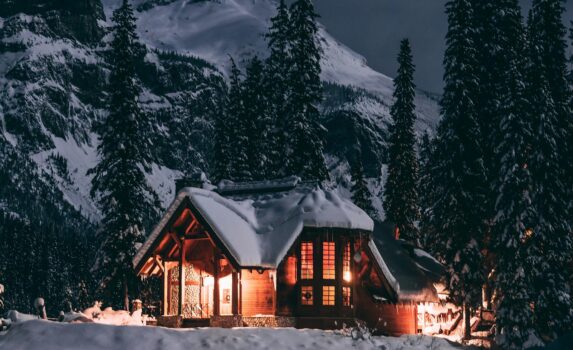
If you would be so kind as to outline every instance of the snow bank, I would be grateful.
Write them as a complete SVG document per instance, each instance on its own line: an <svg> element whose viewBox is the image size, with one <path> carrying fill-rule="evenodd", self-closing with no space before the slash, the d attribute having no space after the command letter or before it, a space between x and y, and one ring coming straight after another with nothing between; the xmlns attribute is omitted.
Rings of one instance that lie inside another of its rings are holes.
<svg viewBox="0 0 573 350"><path fill-rule="evenodd" d="M167 349L171 350L206 349L242 350L263 349L314 349L318 350L375 349L396 350L400 349L421 350L433 349L452 350L457 348L443 339L421 336L403 336L399 338L383 337L373 337L368 340L354 340L350 337L329 331L311 330L252 328L226 329L213 328L182 330L174 330L156 327L123 327L92 324L63 324L45 321L31 321L15 325L4 335L0 335L0 348L16 350L22 349L63 350L73 349L92 350L144 350Z"/></svg>

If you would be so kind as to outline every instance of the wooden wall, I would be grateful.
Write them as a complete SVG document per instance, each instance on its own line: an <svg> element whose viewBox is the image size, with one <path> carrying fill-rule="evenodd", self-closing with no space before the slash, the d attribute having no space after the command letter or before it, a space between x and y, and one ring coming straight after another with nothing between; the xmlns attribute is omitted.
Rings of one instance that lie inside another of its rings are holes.
<svg viewBox="0 0 573 350"><path fill-rule="evenodd" d="M399 336L405 334L417 334L417 305L400 303L396 304L384 302L375 302L371 294L365 288L357 287L357 299L356 312L357 318L366 322L369 328L374 329L376 333L393 336Z"/></svg>
<svg viewBox="0 0 573 350"><path fill-rule="evenodd" d="M241 278L242 316L269 315L275 315L275 292L274 271L265 270L262 274L254 270L241 270Z"/></svg>

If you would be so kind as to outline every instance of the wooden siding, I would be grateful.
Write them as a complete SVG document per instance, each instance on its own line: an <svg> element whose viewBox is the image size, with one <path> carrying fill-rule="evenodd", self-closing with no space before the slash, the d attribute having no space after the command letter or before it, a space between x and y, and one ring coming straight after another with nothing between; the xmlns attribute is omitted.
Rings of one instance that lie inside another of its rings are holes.
<svg viewBox="0 0 573 350"><path fill-rule="evenodd" d="M263 273L253 270L242 270L241 273L242 311L242 315L246 316L265 315L275 315L275 290L274 273L266 269Z"/></svg>

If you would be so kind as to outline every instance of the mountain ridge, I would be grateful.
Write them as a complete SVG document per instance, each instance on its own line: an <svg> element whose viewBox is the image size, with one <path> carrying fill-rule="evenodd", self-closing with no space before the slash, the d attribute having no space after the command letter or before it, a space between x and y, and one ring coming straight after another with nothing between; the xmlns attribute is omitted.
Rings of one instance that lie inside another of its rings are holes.
<svg viewBox="0 0 573 350"><path fill-rule="evenodd" d="M65 202L93 222L99 221L99 212L90 194L90 178L86 172L97 163L97 136L91 130L107 115L105 87L108 68L106 53L108 22L97 11L86 23L97 23L98 31L80 28L75 30L90 35L78 35L71 29L61 27L60 23L69 23L72 12L56 8L43 13L39 11L32 14L12 13L0 18L0 142L37 167L29 170L45 174L51 187L55 183ZM269 19L274 13L274 2L269 0L224 0L214 1L162 0L144 1L136 0L139 35L146 47L137 68L141 88L140 101L143 111L154 119L155 131L149 134L156 146L155 162L147 179L160 196L165 207L175 195L174 179L182 174L201 170L208 171L213 131L212 116L220 110L229 53L243 62L255 54L266 56L266 46L262 35L267 29ZM321 107L325 124L330 129L327 141L328 164L333 182L344 188L349 188L348 162L359 148L366 150L363 159L373 195L379 199L383 185L387 127L391 121L389 114L393 91L392 80L368 67L365 59L338 42L321 27L321 42L324 50L323 73L322 77L325 82L325 101ZM418 132L433 131L439 117L437 102L430 96L420 92L416 103L420 119L417 126ZM103 0L100 7L108 19L118 0ZM341 125L351 125L357 132L340 136L336 129ZM161 42L153 38L169 31L172 35ZM89 4L97 6L98 0L82 0ZM376 200L375 207L382 213L380 202ZM53 2L65 6L67 0ZM0 202L8 202L9 198L0 198ZM17 168L7 172L17 173Z"/></svg>

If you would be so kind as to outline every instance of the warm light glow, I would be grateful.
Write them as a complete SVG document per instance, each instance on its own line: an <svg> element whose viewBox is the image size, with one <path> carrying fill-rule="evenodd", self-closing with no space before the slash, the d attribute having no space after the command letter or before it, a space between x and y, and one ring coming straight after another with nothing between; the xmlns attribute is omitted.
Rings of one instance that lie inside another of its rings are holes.
<svg viewBox="0 0 573 350"><path fill-rule="evenodd" d="M350 282L352 278L350 266L351 259L350 256L351 251L350 242L347 242L345 245L343 255L343 280L347 282Z"/></svg>
<svg viewBox="0 0 573 350"><path fill-rule="evenodd" d="M301 279L313 279L313 242L301 242Z"/></svg>
<svg viewBox="0 0 573 350"><path fill-rule="evenodd" d="M522 242L524 243L532 237L534 233L533 229L529 228L525 230L524 235L522 238Z"/></svg>
<svg viewBox="0 0 573 350"><path fill-rule="evenodd" d="M352 296L351 287L343 287L342 291L343 293L343 306L351 306L351 300Z"/></svg>
<svg viewBox="0 0 573 350"><path fill-rule="evenodd" d="M203 278L203 285L206 286L213 286L214 284L214 277L210 276L208 276Z"/></svg>
<svg viewBox="0 0 573 350"><path fill-rule="evenodd" d="M313 287L311 286L302 286L301 289L301 301L302 305L313 305Z"/></svg>
<svg viewBox="0 0 573 350"><path fill-rule="evenodd" d="M225 277L219 279L219 286L220 290L227 289L231 289L232 283L232 279L231 275L229 275Z"/></svg>
<svg viewBox="0 0 573 350"><path fill-rule="evenodd" d="M335 242L323 242L323 279L336 279L335 258Z"/></svg>
<svg viewBox="0 0 573 350"><path fill-rule="evenodd" d="M335 304L335 287L333 286L323 286L322 292L323 294L323 305L326 306L334 306Z"/></svg>

